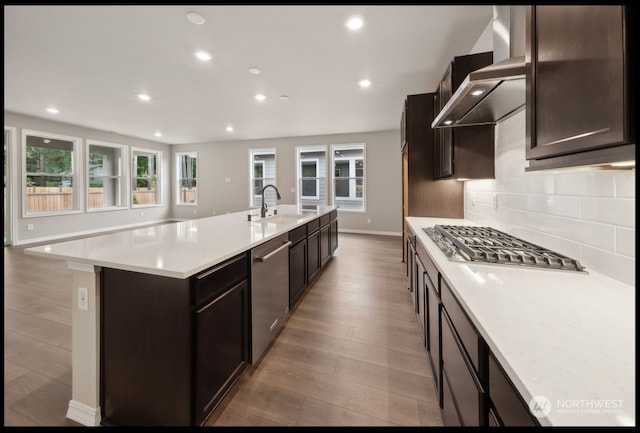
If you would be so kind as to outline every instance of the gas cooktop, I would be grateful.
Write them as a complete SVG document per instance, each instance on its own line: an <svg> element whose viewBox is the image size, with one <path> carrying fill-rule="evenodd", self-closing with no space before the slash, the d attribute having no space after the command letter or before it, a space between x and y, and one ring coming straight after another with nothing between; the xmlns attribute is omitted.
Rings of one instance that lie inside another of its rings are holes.
<svg viewBox="0 0 640 433"><path fill-rule="evenodd" d="M475 262L493 264L522 266L526 267L586 272L584 267L576 260L489 227L445 225L435 225L433 228L422 228L451 261Z"/></svg>

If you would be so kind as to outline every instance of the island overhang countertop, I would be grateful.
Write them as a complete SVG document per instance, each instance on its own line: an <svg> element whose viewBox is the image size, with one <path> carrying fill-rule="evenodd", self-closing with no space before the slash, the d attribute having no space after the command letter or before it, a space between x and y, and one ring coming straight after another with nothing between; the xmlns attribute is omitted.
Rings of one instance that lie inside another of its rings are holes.
<svg viewBox="0 0 640 433"><path fill-rule="evenodd" d="M317 206L277 205L278 214L260 218L259 209L253 209L215 216L178 222L156 225L68 241L63 241L25 249L26 254L63 259L69 262L98 266L184 279L213 266L330 212L337 209L335 206Z"/></svg>

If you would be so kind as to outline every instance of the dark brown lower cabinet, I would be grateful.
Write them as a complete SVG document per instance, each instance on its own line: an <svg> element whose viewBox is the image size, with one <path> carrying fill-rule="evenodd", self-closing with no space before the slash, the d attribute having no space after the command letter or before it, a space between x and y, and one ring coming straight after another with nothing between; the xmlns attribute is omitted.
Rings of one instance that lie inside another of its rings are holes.
<svg viewBox="0 0 640 433"><path fill-rule="evenodd" d="M247 344L247 316L241 312L246 311L246 306L248 302L248 282L244 280L195 312L195 366L194 389L195 393L194 424L199 426L205 421L245 367L247 358L246 350Z"/></svg>
<svg viewBox="0 0 640 433"><path fill-rule="evenodd" d="M427 350L432 371L437 398L439 406L442 407L442 389L441 378L442 374L441 355L441 347L440 332L441 324L440 311L441 307L440 298L434 285L428 275L425 280L427 284L425 291L427 301L426 336Z"/></svg>
<svg viewBox="0 0 640 433"><path fill-rule="evenodd" d="M289 250L289 307L290 311L302 296L308 285L307 282L307 241L306 238L291 246Z"/></svg>
<svg viewBox="0 0 640 433"><path fill-rule="evenodd" d="M307 239L307 251L308 255L307 268L307 273L308 281L311 281L318 273L321 267L320 262L320 231L318 230L309 235Z"/></svg>
<svg viewBox="0 0 640 433"><path fill-rule="evenodd" d="M107 268L101 270L101 394L102 424L107 425L138 426L199 426L206 420L248 362L249 323L248 264L247 254L243 253L213 268L187 279L180 279Z"/></svg>
<svg viewBox="0 0 640 433"><path fill-rule="evenodd" d="M484 390L471 365L459 340L455 334L455 331L445 310L443 308L441 320L443 373L448 379L448 386L450 387L451 397L443 406L443 413L447 413L447 419L453 418L454 411L458 416L458 422L454 425L471 426L479 426L486 425L482 411L485 407L482 403ZM447 407L447 405L455 407Z"/></svg>
<svg viewBox="0 0 640 433"><path fill-rule="evenodd" d="M330 234L330 225L328 224L323 227L321 227L320 232L320 263L323 267L331 257Z"/></svg>
<svg viewBox="0 0 640 433"><path fill-rule="evenodd" d="M338 220L336 219L330 223L330 253L332 256L335 252L338 246Z"/></svg>
<svg viewBox="0 0 640 433"><path fill-rule="evenodd" d="M489 357L489 392L491 403L491 408L490 415L494 417L499 426L540 426L539 422L531 415L528 404L524 402L520 395L515 389L494 356L490 352Z"/></svg>

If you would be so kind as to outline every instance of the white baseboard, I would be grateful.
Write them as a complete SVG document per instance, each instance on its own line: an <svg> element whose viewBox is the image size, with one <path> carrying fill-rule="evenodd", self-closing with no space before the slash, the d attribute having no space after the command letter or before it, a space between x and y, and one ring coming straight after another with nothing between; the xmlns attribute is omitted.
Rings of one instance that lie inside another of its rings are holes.
<svg viewBox="0 0 640 433"><path fill-rule="evenodd" d="M400 232L377 231L362 230L358 230L348 229L339 228L338 233L346 233L363 234L378 235L393 236L397 236L402 237L402 233Z"/></svg>
<svg viewBox="0 0 640 433"><path fill-rule="evenodd" d="M100 407L96 408L93 408L74 400L70 400L66 417L70 419L86 426L92 427L101 426L101 412Z"/></svg>

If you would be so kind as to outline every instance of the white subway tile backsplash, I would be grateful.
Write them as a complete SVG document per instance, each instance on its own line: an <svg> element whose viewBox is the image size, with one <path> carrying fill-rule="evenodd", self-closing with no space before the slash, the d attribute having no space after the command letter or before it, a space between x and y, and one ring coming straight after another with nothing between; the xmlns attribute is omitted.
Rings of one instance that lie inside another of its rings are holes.
<svg viewBox="0 0 640 433"><path fill-rule="evenodd" d="M582 199L582 217L586 220L595 221L631 228L635 227L635 199L594 198L588 197Z"/></svg>
<svg viewBox="0 0 640 433"><path fill-rule="evenodd" d="M490 226L576 259L592 270L629 284L635 284L635 170L605 170L589 169L525 172L525 113L522 112L496 125L496 180L465 181L465 218L478 224ZM493 210L492 194L498 194L498 210ZM475 205L470 204L473 196Z"/></svg>
<svg viewBox="0 0 640 433"><path fill-rule="evenodd" d="M636 170L634 169L632 170L616 171L614 175L615 185L615 196L619 198L631 198L635 199L635 189L636 181L635 174Z"/></svg>
<svg viewBox="0 0 640 433"><path fill-rule="evenodd" d="M559 174L556 177L556 194L569 195L589 196L594 197L613 197L615 193L614 171L596 171L594 172L582 172Z"/></svg>
<svg viewBox="0 0 640 433"><path fill-rule="evenodd" d="M631 229L618 227L616 229L616 251L617 253L631 257L636 257L635 250L635 228Z"/></svg>
<svg viewBox="0 0 640 433"><path fill-rule="evenodd" d="M582 258L581 263L587 268L587 272L591 270L600 273L627 284L635 287L635 259L620 255L611 252L585 246L582 247Z"/></svg>

